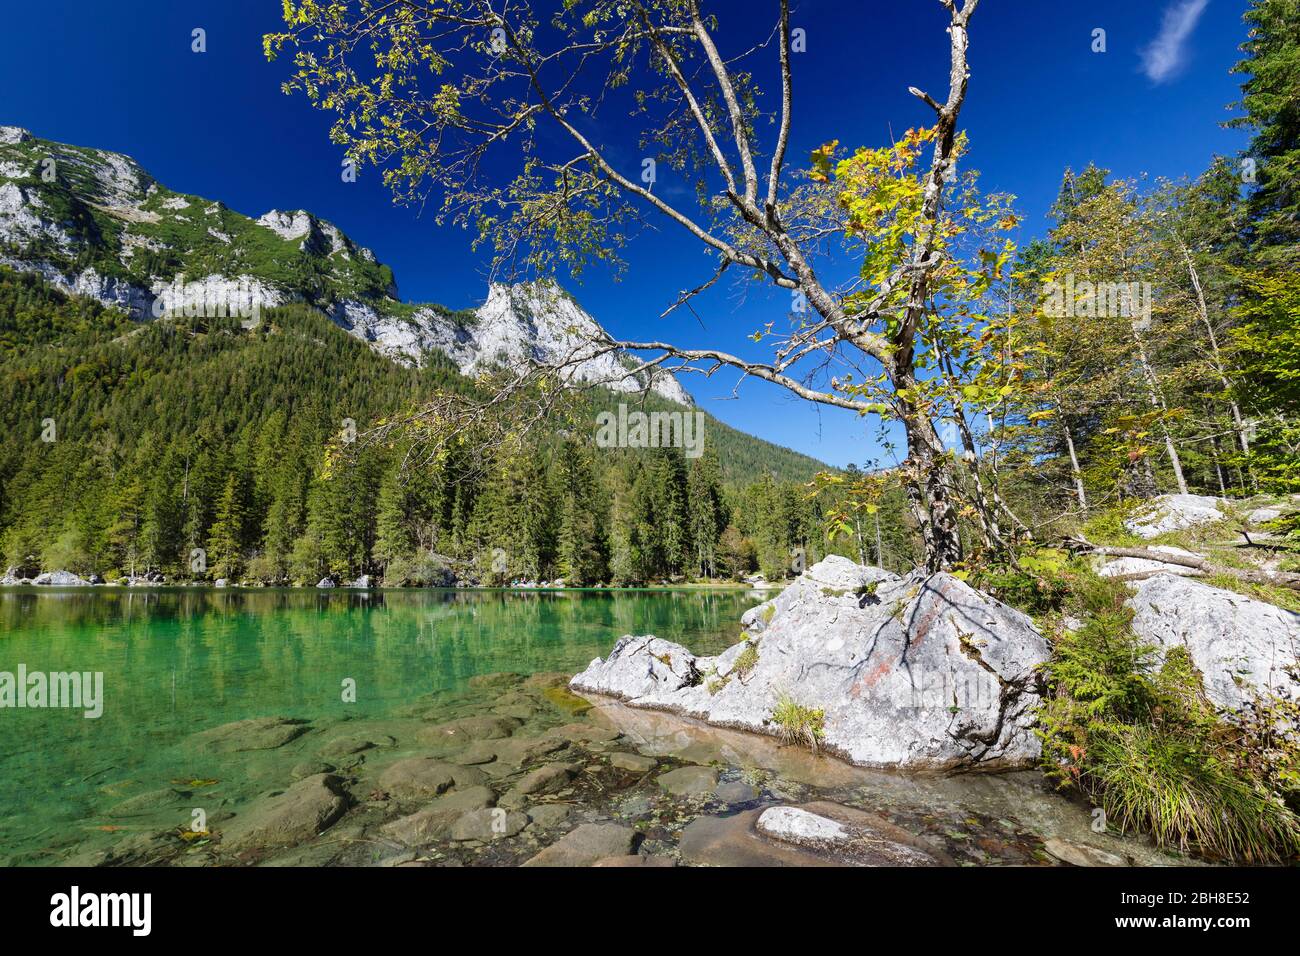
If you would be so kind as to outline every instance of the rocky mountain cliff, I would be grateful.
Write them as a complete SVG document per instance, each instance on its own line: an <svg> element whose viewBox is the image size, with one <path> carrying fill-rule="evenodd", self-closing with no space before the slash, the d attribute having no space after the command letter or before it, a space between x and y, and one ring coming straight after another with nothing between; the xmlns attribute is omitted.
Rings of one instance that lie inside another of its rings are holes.
<svg viewBox="0 0 1300 956"><path fill-rule="evenodd" d="M165 314L197 290L210 301L237 285L246 299L266 308L298 300L317 306L341 327L402 364L420 365L432 350L446 354L466 375L492 368L575 358L572 379L630 393L648 388L668 400L689 405L692 399L671 374L646 368L630 354L595 354L592 345L608 338L599 323L555 283L493 284L479 309L455 311L438 305L401 302L392 270L330 223L304 211L272 210L254 220L211 200L168 190L126 155L43 140L18 127L0 126L0 264L39 274L55 286L117 308L142 321Z"/></svg>

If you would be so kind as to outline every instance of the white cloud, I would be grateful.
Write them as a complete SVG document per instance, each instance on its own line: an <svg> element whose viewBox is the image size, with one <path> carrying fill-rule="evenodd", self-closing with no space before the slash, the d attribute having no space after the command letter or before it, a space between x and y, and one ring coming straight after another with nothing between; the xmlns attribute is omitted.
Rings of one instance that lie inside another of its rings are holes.
<svg viewBox="0 0 1300 956"><path fill-rule="evenodd" d="M1175 0L1164 12L1160 30L1149 46L1142 51L1142 70L1154 83L1162 83L1171 78L1185 63L1187 41L1208 4L1209 0Z"/></svg>

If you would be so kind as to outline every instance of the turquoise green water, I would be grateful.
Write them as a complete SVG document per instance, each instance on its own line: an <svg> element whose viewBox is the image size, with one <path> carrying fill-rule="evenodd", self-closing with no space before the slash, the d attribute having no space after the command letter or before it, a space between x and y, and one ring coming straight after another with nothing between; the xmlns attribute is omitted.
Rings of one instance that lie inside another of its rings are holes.
<svg viewBox="0 0 1300 956"><path fill-rule="evenodd" d="M576 592L352 591L277 590L117 589L73 590L6 589L0 592L0 670L103 672L103 716L87 720L79 710L0 709L0 862L57 862L101 834L131 832L132 815L110 811L124 799L178 780L213 778L215 799L236 800L286 774L277 752L220 755L202 751L186 741L195 732L244 717L278 715L312 720L386 718L431 692L462 690L472 676L500 671L530 673L579 670L626 633L667 635L701 653L714 653L737 639L739 615L764 598L757 592L717 591ZM343 701L347 681L355 683L356 703Z"/></svg>

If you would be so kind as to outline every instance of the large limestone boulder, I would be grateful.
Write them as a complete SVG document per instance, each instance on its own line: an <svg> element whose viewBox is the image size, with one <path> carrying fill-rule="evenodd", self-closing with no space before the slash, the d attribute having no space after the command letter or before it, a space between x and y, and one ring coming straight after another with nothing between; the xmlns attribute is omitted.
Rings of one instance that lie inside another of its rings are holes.
<svg viewBox="0 0 1300 956"><path fill-rule="evenodd" d="M1133 630L1140 638L1165 648L1186 647L1193 663L1202 673L1208 698L1217 706L1238 710L1262 692L1295 699L1300 693L1300 682L1296 678L1300 640L1300 614L1232 592L1169 574L1160 574L1135 584L1135 593L1128 603L1134 610Z"/></svg>
<svg viewBox="0 0 1300 956"><path fill-rule="evenodd" d="M75 586L84 586L90 583L74 573L64 570L56 570L49 572L45 572L39 575L31 582L36 585L62 587Z"/></svg>
<svg viewBox="0 0 1300 956"><path fill-rule="evenodd" d="M29 579L22 577L17 567L8 567L0 579L0 586L11 586L31 583Z"/></svg>
<svg viewBox="0 0 1300 956"><path fill-rule="evenodd" d="M1229 516L1219 507L1227 501L1217 497L1187 494L1162 495L1124 522L1127 531L1145 539L1151 539L1163 534L1221 521Z"/></svg>
<svg viewBox="0 0 1300 956"><path fill-rule="evenodd" d="M632 706L669 711L721 726L780 736L772 715L782 698L823 713L820 746L859 766L938 770L961 768L999 769L1030 764L1039 756L1039 745L1030 727L1040 684L1036 668L1048 658L1048 645L1027 616L976 591L950 574L896 576L833 555L808 570L771 603L760 633L712 658L699 658L679 645L650 636L621 638L605 660L597 659L570 683L574 690L619 698Z"/></svg>

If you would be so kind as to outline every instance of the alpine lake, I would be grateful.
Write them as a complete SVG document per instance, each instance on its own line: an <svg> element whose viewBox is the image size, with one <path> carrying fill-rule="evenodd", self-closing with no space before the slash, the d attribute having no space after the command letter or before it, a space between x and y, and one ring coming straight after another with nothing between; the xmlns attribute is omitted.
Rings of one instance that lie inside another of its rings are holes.
<svg viewBox="0 0 1300 956"><path fill-rule="evenodd" d="M1053 865L1061 862L1045 845L1102 845L1124 863L1179 863L1142 842L1093 832L1089 808L1060 796L1039 772L929 776L863 769L767 738L572 694L566 681L626 634L655 634L711 655L740 640L739 616L772 593L738 589L556 590L378 590L0 587L0 672L103 674L98 717L72 707L0 707L0 865L519 865L587 823L633 833L631 844L614 851L665 864L756 863L730 852L726 822L770 804L828 801L867 811L942 851L956 865Z"/></svg>

